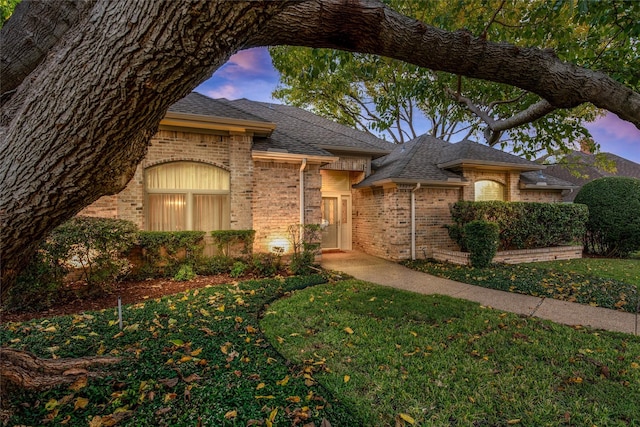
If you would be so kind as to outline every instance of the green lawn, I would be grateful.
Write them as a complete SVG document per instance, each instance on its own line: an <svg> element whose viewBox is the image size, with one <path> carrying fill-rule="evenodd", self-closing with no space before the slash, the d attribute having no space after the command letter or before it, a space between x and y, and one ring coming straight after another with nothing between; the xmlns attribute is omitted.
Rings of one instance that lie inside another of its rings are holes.
<svg viewBox="0 0 640 427"><path fill-rule="evenodd" d="M546 268L558 271L563 271L569 273L575 273L589 277L608 278L635 285L640 289L640 259L614 259L592 258L573 259L572 260L535 263L527 265L533 267Z"/></svg>
<svg viewBox="0 0 640 427"><path fill-rule="evenodd" d="M116 310L110 310L18 323L0 324L0 344L31 351L42 357L72 357L106 355L121 357L123 362L108 368L111 372L103 378L39 393L13 392L8 400L17 411L7 425L39 425L100 426L113 425L114 419L125 418L116 425L148 426L226 426L267 425L281 426L314 422L318 427L326 417L333 426L358 425L359 421L325 389L305 379L299 367L291 365L267 342L258 325L258 315L265 304L289 290L325 281L321 276L306 279L268 280L245 282L237 285L211 287L124 307L124 331L119 331Z"/></svg>
<svg viewBox="0 0 640 427"><path fill-rule="evenodd" d="M590 425L605 426L637 425L640 415L640 338L629 335L576 329L533 318L526 318L482 307L477 304L442 296L424 296L353 280L304 289L271 305L260 325L270 339L286 357L314 372L314 376L362 419L362 425L381 426L414 425L433 426L493 426L520 425L527 426Z"/></svg>
<svg viewBox="0 0 640 427"><path fill-rule="evenodd" d="M640 417L640 338L629 335L576 329L533 318L523 318L443 296L422 296L354 280L308 287L327 281L319 275L306 278L271 279L205 288L124 307L124 331L119 330L115 309L0 325L0 345L28 350L42 357L117 356L123 361L108 367L106 376L42 392L13 391L6 402L16 411L6 425L58 425L81 426L119 425L198 426L355 426L582 425L633 425Z"/></svg>
<svg viewBox="0 0 640 427"><path fill-rule="evenodd" d="M405 262L404 266L433 275L483 287L592 305L635 313L640 303L640 260L621 260L588 258L569 261L557 261L514 265L496 264L486 268L476 268L429 260L420 260Z"/></svg>

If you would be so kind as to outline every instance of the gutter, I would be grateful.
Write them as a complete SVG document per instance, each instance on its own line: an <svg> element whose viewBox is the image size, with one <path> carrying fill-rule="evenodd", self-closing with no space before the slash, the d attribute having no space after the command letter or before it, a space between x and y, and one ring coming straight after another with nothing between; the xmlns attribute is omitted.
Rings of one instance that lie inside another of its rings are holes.
<svg viewBox="0 0 640 427"><path fill-rule="evenodd" d="M307 165L307 158L303 158L301 164L299 171L300 193L300 220L301 228L304 224L305 218L305 209L304 186L304 171Z"/></svg>
<svg viewBox="0 0 640 427"><path fill-rule="evenodd" d="M411 259L414 260L416 259L416 229L415 206L415 192L420 189L422 183L417 183L416 187L411 191Z"/></svg>

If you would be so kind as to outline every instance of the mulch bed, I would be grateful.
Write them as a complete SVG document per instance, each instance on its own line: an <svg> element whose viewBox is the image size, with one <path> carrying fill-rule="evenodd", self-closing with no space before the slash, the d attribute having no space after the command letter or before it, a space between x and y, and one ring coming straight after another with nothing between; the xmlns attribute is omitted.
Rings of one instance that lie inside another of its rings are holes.
<svg viewBox="0 0 640 427"><path fill-rule="evenodd" d="M232 278L228 275L217 275L215 276L201 276L189 281L176 281L167 278L120 282L111 286L107 293L102 292L92 296L85 296L83 291L86 286L83 282L70 283L63 292L68 297L58 303L52 308L42 311L16 312L6 313L0 312L0 323L9 322L20 322L33 319L78 313L116 307L118 295L122 300L122 304L130 304L203 287L230 283L248 278L236 279Z"/></svg>

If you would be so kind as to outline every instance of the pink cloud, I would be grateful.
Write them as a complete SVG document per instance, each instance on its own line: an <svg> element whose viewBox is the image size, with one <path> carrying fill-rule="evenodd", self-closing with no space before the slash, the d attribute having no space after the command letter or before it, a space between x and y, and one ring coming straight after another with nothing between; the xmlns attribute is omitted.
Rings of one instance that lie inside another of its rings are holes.
<svg viewBox="0 0 640 427"><path fill-rule="evenodd" d="M277 74L273 68L268 51L264 48L255 48L241 51L233 55L225 65L215 73L220 77L231 80L249 78L252 76L262 76L274 74L277 76Z"/></svg>
<svg viewBox="0 0 640 427"><path fill-rule="evenodd" d="M239 89L235 86L230 84L226 84L216 88L204 91L205 95L215 99L218 98L235 99L239 98Z"/></svg>
<svg viewBox="0 0 640 427"><path fill-rule="evenodd" d="M585 126L592 132L596 138L598 134L606 135L611 138L640 142L640 129L636 128L632 123L622 120L617 115L610 113L608 113Z"/></svg>

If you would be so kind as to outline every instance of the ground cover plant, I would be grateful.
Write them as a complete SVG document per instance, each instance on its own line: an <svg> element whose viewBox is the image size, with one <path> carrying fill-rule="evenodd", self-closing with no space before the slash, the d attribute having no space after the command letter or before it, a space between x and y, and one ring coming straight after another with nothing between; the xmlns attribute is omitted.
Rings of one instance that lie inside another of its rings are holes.
<svg viewBox="0 0 640 427"><path fill-rule="evenodd" d="M538 319L505 313L470 302L437 295L425 296L353 280L304 289L271 305L261 322L261 327L285 356L316 371L314 378L322 383L346 405L354 409L365 425L380 426L501 426L512 425L535 426L580 425L614 426L635 425L640 416L640 338L630 335L573 328Z"/></svg>
<svg viewBox="0 0 640 427"><path fill-rule="evenodd" d="M586 271L582 273L554 266L563 265L566 261L559 262L523 264L514 265L494 264L486 268L477 268L430 260L416 260L403 263L407 267L433 275L488 288L573 302L636 313L640 300L640 286L633 279L621 281L628 275L612 266L619 265L621 269L630 269L632 278L640 275L640 262L631 260L629 264L610 264L608 270L617 273L598 273L597 265L607 265L602 261L592 262L589 258L582 262ZM589 271L589 265L595 266Z"/></svg>
<svg viewBox="0 0 640 427"><path fill-rule="evenodd" d="M71 358L99 355L121 357L121 363L104 368L106 375L41 392L11 391L6 399L14 412L8 425L89 425L93 426L120 425L222 426L243 425L320 425L325 420L334 425L361 425L359 421L324 389L300 366L292 365L271 346L258 327L258 317L265 304L291 290L323 282L325 277L317 276L266 279L202 288L126 306L123 311L123 330L119 329L117 311L113 309L21 322L7 322L0 326L0 345L25 349L45 358Z"/></svg>
<svg viewBox="0 0 640 427"><path fill-rule="evenodd" d="M545 268L589 277L608 278L635 285L640 289L640 259L622 259L600 258L583 258L570 260L543 262L526 265L533 268Z"/></svg>

